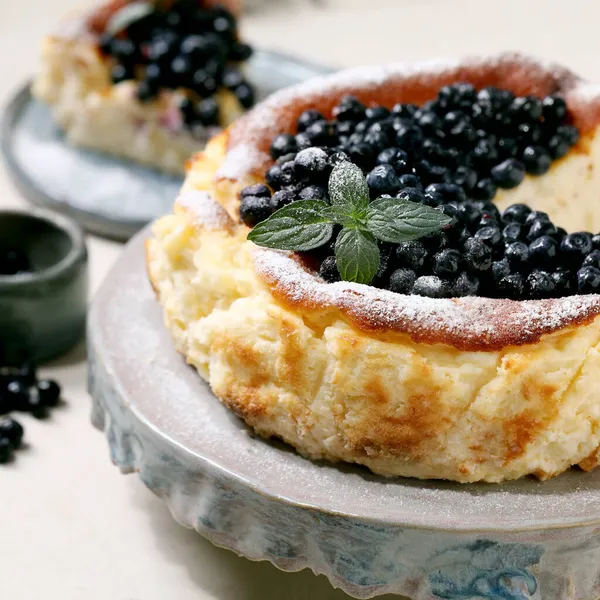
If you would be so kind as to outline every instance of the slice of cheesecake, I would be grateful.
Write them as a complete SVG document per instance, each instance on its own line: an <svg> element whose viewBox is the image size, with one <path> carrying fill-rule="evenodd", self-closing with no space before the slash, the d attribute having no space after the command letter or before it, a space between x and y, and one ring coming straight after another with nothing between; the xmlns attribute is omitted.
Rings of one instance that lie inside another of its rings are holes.
<svg viewBox="0 0 600 600"><path fill-rule="evenodd" d="M251 47L240 41L237 23L238 2L230 2L227 9L222 3L205 0L162 0L144 1L114 0L90 11L67 19L58 31L44 39L41 68L33 84L33 95L51 107L53 116L64 130L68 141L75 145L115 155L175 174L183 173L186 159L203 147L210 136L233 121L254 103L254 90L242 75L243 66L252 53Z"/></svg>

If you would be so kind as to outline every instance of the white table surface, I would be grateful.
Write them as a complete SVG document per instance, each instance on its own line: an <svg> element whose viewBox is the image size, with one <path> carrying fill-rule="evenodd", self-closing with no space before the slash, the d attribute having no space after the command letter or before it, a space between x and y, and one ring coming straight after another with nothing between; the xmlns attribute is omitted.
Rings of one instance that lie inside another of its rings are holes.
<svg viewBox="0 0 600 600"><path fill-rule="evenodd" d="M27 447L12 465L0 468L0 597L4 600L241 600L343 600L349 598L312 573L284 574L268 564L255 564L213 547L196 534L176 526L161 503L133 476L122 476L110 463L105 439L89 425L90 404L86 391L85 351L82 347L41 371L61 382L67 404L44 423L25 417ZM340 66L516 49L559 61L591 79L600 80L597 28L600 21L600 3L590 0L322 0L268 0L268 10L248 16L243 27L252 43ZM0 102L3 106L14 90L35 71L40 38L75 0L0 0ZM120 245L89 237L92 293L120 254ZM0 208L26 206L0 165Z"/></svg>

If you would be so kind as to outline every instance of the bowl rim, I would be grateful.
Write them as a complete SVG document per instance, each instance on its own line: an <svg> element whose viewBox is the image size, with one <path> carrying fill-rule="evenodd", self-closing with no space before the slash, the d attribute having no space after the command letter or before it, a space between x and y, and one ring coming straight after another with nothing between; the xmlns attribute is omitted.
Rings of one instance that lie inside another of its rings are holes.
<svg viewBox="0 0 600 600"><path fill-rule="evenodd" d="M70 247L66 255L57 262L45 268L35 271L19 273L14 275L0 275L0 290L13 289L17 287L23 288L40 283L46 283L56 280L71 270L83 259L87 258L87 248L83 231L76 222L64 216L48 210L38 208L28 209L10 208L12 209L0 209L0 219L7 216L36 219L47 224L55 230L66 235L70 243Z"/></svg>

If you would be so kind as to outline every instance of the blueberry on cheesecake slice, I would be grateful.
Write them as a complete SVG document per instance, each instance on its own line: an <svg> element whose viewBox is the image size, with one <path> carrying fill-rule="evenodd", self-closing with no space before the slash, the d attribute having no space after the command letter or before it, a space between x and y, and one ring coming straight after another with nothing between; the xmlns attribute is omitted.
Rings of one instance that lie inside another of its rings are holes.
<svg viewBox="0 0 600 600"><path fill-rule="evenodd" d="M600 367L600 90L567 70L519 55L502 55L469 60L353 69L276 93L219 135L194 160L172 214L158 220L147 246L148 271L176 347L210 384L216 396L262 436L282 438L305 457L357 463L386 476L497 482L532 475L544 481L576 465L590 471L600 460L600 420L597 384Z"/></svg>
<svg viewBox="0 0 600 600"><path fill-rule="evenodd" d="M251 47L240 39L236 13L237 1L217 2L213 0L113 0L64 24L58 31L44 40L41 68L33 84L33 94L51 107L53 115L64 130L70 143L126 158L171 173L183 173L185 161L195 152L201 149L212 135L229 124L255 103L255 91L244 75L244 65L253 53Z"/></svg>

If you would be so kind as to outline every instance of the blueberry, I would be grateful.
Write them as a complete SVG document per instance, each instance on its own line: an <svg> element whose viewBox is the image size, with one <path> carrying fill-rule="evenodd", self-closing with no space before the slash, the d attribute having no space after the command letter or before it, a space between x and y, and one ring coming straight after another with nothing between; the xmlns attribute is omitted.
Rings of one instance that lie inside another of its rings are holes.
<svg viewBox="0 0 600 600"><path fill-rule="evenodd" d="M503 229L502 233L505 243L511 243L517 241L521 241L524 239L525 235L524 225L516 222L512 222L507 225Z"/></svg>
<svg viewBox="0 0 600 600"><path fill-rule="evenodd" d="M544 98L542 102L544 121L548 123L559 123L563 121L567 115L567 105L563 98L556 96L549 96Z"/></svg>
<svg viewBox="0 0 600 600"><path fill-rule="evenodd" d="M474 238L469 238L464 245L464 261L470 271L486 271L491 267L493 255L492 249L484 241Z"/></svg>
<svg viewBox="0 0 600 600"><path fill-rule="evenodd" d="M28 386L19 380L14 380L9 382L4 393L7 404L12 409L20 411L26 411L30 395L29 392Z"/></svg>
<svg viewBox="0 0 600 600"><path fill-rule="evenodd" d="M477 172L469 167L465 166L458 166L454 174L453 180L455 184L463 188L464 191L469 192L474 188L477 183Z"/></svg>
<svg viewBox="0 0 600 600"><path fill-rule="evenodd" d="M239 70L231 68L227 68L223 73L222 78L222 83L225 88L232 90L234 90L244 82L243 77Z"/></svg>
<svg viewBox="0 0 600 600"><path fill-rule="evenodd" d="M241 221L249 227L253 227L258 223L263 221L270 216L272 211L271 207L271 203L269 199L264 197L246 196L241 201L239 210Z"/></svg>
<svg viewBox="0 0 600 600"><path fill-rule="evenodd" d="M596 250L600 250L600 234L595 234L594 236L593 234L592 240L593 248Z"/></svg>
<svg viewBox="0 0 600 600"><path fill-rule="evenodd" d="M551 276L555 286L555 294L557 297L571 294L574 288L572 273L567 269L563 268L559 268L551 274Z"/></svg>
<svg viewBox="0 0 600 600"><path fill-rule="evenodd" d="M589 233L583 232L578 232L576 233L568 234L562 241L560 246L561 256L570 264L580 266L585 257L590 254L593 248L592 241L592 237Z"/></svg>
<svg viewBox="0 0 600 600"><path fill-rule="evenodd" d="M472 197L476 199L483 200L492 200L496 194L497 190L497 187L492 180L488 178L485 178L478 181L475 187L471 192Z"/></svg>
<svg viewBox="0 0 600 600"><path fill-rule="evenodd" d="M477 166L483 168L491 166L492 164L496 164L499 158L498 150L494 144L492 144L489 139L480 139L472 151L471 156L473 163Z"/></svg>
<svg viewBox="0 0 600 600"><path fill-rule="evenodd" d="M522 123L517 126L517 130L515 135L517 140L521 146L528 145L536 145L542 140L543 134L541 127L537 124L526 123Z"/></svg>
<svg viewBox="0 0 600 600"><path fill-rule="evenodd" d="M13 449L16 449L20 447L24 434L24 429L16 420L9 418L0 421L0 438L8 439Z"/></svg>
<svg viewBox="0 0 600 600"><path fill-rule="evenodd" d="M444 298L449 296L451 292L451 289L448 283L439 277L435 276L422 276L417 278L413 286L412 293L418 295L434 298Z"/></svg>
<svg viewBox="0 0 600 600"><path fill-rule="evenodd" d="M542 102L537 98L533 96L516 97L510 105L509 110L514 119L528 121L536 121L540 119L543 113L543 109Z"/></svg>
<svg viewBox="0 0 600 600"><path fill-rule="evenodd" d="M330 171L327 152L320 148L310 148L299 151L295 158L296 169L300 175L310 177L312 181L326 177Z"/></svg>
<svg viewBox="0 0 600 600"><path fill-rule="evenodd" d="M269 200L270 211L273 212L299 199L299 195L292 189L288 188L284 188L274 193L272 197Z"/></svg>
<svg viewBox="0 0 600 600"><path fill-rule="evenodd" d="M341 280L340 275L338 270L335 256L330 256L325 258L321 264L319 272L320 275L326 282L331 283L336 282Z"/></svg>
<svg viewBox="0 0 600 600"><path fill-rule="evenodd" d="M334 167L341 162L349 162L350 158L345 152L341 151L336 151L328 157L328 162L330 167Z"/></svg>
<svg viewBox="0 0 600 600"><path fill-rule="evenodd" d="M205 126L217 125L219 121L219 108L215 98L207 98L202 100L197 104L196 109L199 121Z"/></svg>
<svg viewBox="0 0 600 600"><path fill-rule="evenodd" d="M532 211L527 205L523 204L513 204L505 209L502 215L503 220L508 223L516 222L517 223L524 223Z"/></svg>
<svg viewBox="0 0 600 600"><path fill-rule="evenodd" d="M424 245L419 241L413 240L399 243L396 248L396 255L399 265L410 269L414 271L419 272L423 267L428 256L428 252Z"/></svg>
<svg viewBox="0 0 600 600"><path fill-rule="evenodd" d="M407 188L422 189L422 183L420 179L416 175L412 174L404 174L399 176L399 181L401 188Z"/></svg>
<svg viewBox="0 0 600 600"><path fill-rule="evenodd" d="M527 172L533 175L541 175L547 172L551 165L552 159L548 151L544 148L540 146L528 146L523 150L522 159L523 163Z"/></svg>
<svg viewBox="0 0 600 600"><path fill-rule="evenodd" d="M363 143L350 146L347 152L352 162L365 169L372 167L375 157L373 148L367 144Z"/></svg>
<svg viewBox="0 0 600 600"><path fill-rule="evenodd" d="M598 293L600 292L600 269L590 266L585 266L578 270L577 275L577 281L578 291L583 294Z"/></svg>
<svg viewBox="0 0 600 600"><path fill-rule="evenodd" d="M507 245L505 251L505 256L512 269L516 271L521 271L527 267L529 260L529 248L524 242L514 242Z"/></svg>
<svg viewBox="0 0 600 600"><path fill-rule="evenodd" d="M457 217L461 222L465 223L469 227L475 224L481 217L481 211L479 207L473 202L466 202L459 205L457 212Z"/></svg>
<svg viewBox="0 0 600 600"><path fill-rule="evenodd" d="M427 249L433 253L443 249L449 246L449 242L447 237L443 231L437 231L421 237L419 240Z"/></svg>
<svg viewBox="0 0 600 600"><path fill-rule="evenodd" d="M573 146L578 142L579 138L579 134L578 129L571 125L560 125L556 131L556 135L559 135L569 146Z"/></svg>
<svg viewBox="0 0 600 600"><path fill-rule="evenodd" d="M254 185L246 187L241 190L240 195L241 198L248 196L267 197L271 197L271 191L266 185L262 184L256 184Z"/></svg>
<svg viewBox="0 0 600 600"><path fill-rule="evenodd" d="M524 283L522 275L516 273L512 273L499 280L497 286L500 296L517 300L523 297L524 290Z"/></svg>
<svg viewBox="0 0 600 600"><path fill-rule="evenodd" d="M270 148L271 156L276 159L287 154L297 152L297 145L295 137L289 134L280 134L274 138Z"/></svg>
<svg viewBox="0 0 600 600"><path fill-rule="evenodd" d="M529 253L532 263L533 264L541 266L552 264L556 258L558 250L558 245L555 239L549 236L545 235L534 240L529 246Z"/></svg>
<svg viewBox="0 0 600 600"><path fill-rule="evenodd" d="M592 266L600 269L600 250L594 250L586 256L583 262L582 266Z"/></svg>
<svg viewBox="0 0 600 600"><path fill-rule="evenodd" d="M527 241L531 242L536 239L543 236L552 236L557 233L557 229L550 221L543 218L539 218L530 222L529 229L526 237Z"/></svg>
<svg viewBox="0 0 600 600"><path fill-rule="evenodd" d="M399 199L411 202L420 203L422 204L425 203L425 196L423 192L418 188L414 187L406 187L398 192L395 197Z"/></svg>
<svg viewBox="0 0 600 600"><path fill-rule="evenodd" d="M491 247L495 247L502 243L502 233L497 225L486 225L477 231L474 235L474 239L480 240L484 242Z"/></svg>
<svg viewBox="0 0 600 600"><path fill-rule="evenodd" d="M281 165L281 182L283 187L289 186L294 184L298 182L299 178L299 174L295 163L293 160L289 160Z"/></svg>
<svg viewBox="0 0 600 600"><path fill-rule="evenodd" d="M111 73L111 77L112 83L116 85L124 81L133 79L134 75L132 71L124 66L123 64L115 64L112 68Z"/></svg>
<svg viewBox="0 0 600 600"><path fill-rule="evenodd" d="M560 135L556 134L551 137L548 143L548 148L553 159L557 159L561 158L567 154L570 150L570 146L568 142Z"/></svg>
<svg viewBox="0 0 600 600"><path fill-rule="evenodd" d="M521 162L514 159L508 159L492 168L491 175L493 182L499 187L506 189L511 189L519 185L523 180L525 176L525 166Z"/></svg>
<svg viewBox="0 0 600 600"><path fill-rule="evenodd" d="M417 127L411 126L403 126L396 131L396 142L398 147L410 153L417 151L421 146L423 142L423 133Z"/></svg>
<svg viewBox="0 0 600 600"><path fill-rule="evenodd" d="M300 191L298 195L300 199L309 200L325 200L327 197L327 191L323 187L316 185L311 185L304 188Z"/></svg>
<svg viewBox="0 0 600 600"><path fill-rule="evenodd" d="M550 273L542 270L533 270L528 276L526 280L526 291L529 297L533 299L537 299L548 298L552 296L555 290L555 285Z"/></svg>
<svg viewBox="0 0 600 600"><path fill-rule="evenodd" d="M400 118L409 120L413 118L418 108L415 104L397 103L392 110L392 114Z"/></svg>
<svg viewBox="0 0 600 600"><path fill-rule="evenodd" d="M385 149L388 146L390 141L388 136L386 134L379 132L371 132L371 131L366 134L364 138L364 142L373 148L375 154Z"/></svg>
<svg viewBox="0 0 600 600"><path fill-rule="evenodd" d="M389 282L389 289L393 292L401 294L409 294L412 290L417 277L413 270L406 268L401 268L396 270L391 274Z"/></svg>
<svg viewBox="0 0 600 600"><path fill-rule="evenodd" d="M304 132L308 127L317 122L325 121L325 117L319 112L313 109L308 109L302 113L299 117L297 121L297 126L298 132Z"/></svg>
<svg viewBox="0 0 600 600"><path fill-rule="evenodd" d="M253 87L248 82L244 82L239 85L233 90L236 97L244 109L249 109L254 105L256 101L256 93Z"/></svg>
<svg viewBox="0 0 600 600"><path fill-rule="evenodd" d="M248 60L252 56L254 52L252 48L249 44L243 43L238 41L233 43L229 51L229 58L236 62L243 62Z"/></svg>
<svg viewBox="0 0 600 600"><path fill-rule="evenodd" d="M365 118L365 107L355 96L345 96L333 110L333 117L339 121L344 121L357 122Z"/></svg>
<svg viewBox="0 0 600 600"><path fill-rule="evenodd" d="M403 151L394 147L390 147L385 149L381 151L377 157L376 163L377 165L384 164L390 164L394 165L397 160L401 159L406 161L408 158L407 154Z"/></svg>
<svg viewBox="0 0 600 600"><path fill-rule="evenodd" d="M519 147L519 143L513 138L502 137L498 139L497 144L499 155L503 158L514 158L518 153Z"/></svg>
<svg viewBox="0 0 600 600"><path fill-rule="evenodd" d="M541 220L548 222L550 221L549 215L545 212L536 210L531 212L530 208L528 213L525 219L525 224L530 226L533 222Z"/></svg>
<svg viewBox="0 0 600 600"><path fill-rule="evenodd" d="M450 277L455 275L459 272L461 264L461 255L457 250L451 249L443 249L434 255L432 261L432 269L434 274L444 277Z"/></svg>
<svg viewBox="0 0 600 600"><path fill-rule="evenodd" d="M13 452L13 448L9 440L4 437L0 437L0 464L6 464L11 460Z"/></svg>
<svg viewBox="0 0 600 600"><path fill-rule="evenodd" d="M136 95L138 100L143 103L148 102L156 97L158 91L153 83L148 80L143 80L138 83Z"/></svg>
<svg viewBox="0 0 600 600"><path fill-rule="evenodd" d="M501 279L507 276L511 273L511 268L509 263L507 259L503 259L498 261L493 262L490 271L492 282L497 283Z"/></svg>
<svg viewBox="0 0 600 600"><path fill-rule="evenodd" d="M401 185L393 167L388 164L382 164L375 167L367 176L367 184L372 192L377 195L394 193Z"/></svg>
<svg viewBox="0 0 600 600"><path fill-rule="evenodd" d="M474 296L478 294L480 286L480 282L478 278L463 271L455 280L452 286L452 296L457 297Z"/></svg>
<svg viewBox="0 0 600 600"><path fill-rule="evenodd" d="M267 172L265 177L267 185L276 190L280 189L281 185L281 165L273 165Z"/></svg>
<svg viewBox="0 0 600 600"><path fill-rule="evenodd" d="M306 149L313 146L312 141L306 133L300 133L296 135L296 143L299 151L300 150Z"/></svg>
<svg viewBox="0 0 600 600"><path fill-rule="evenodd" d="M436 195L439 199L441 203L454 202L461 203L466 201L466 195L463 188L453 183L434 183L427 186L424 192L431 195Z"/></svg>

